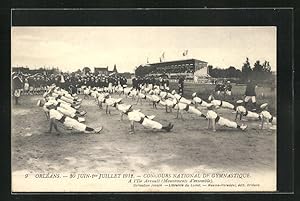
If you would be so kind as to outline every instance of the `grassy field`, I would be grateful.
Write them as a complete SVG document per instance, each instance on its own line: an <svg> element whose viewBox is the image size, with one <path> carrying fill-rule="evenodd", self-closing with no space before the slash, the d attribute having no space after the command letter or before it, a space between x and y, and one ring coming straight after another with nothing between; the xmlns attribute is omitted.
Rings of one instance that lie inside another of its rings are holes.
<svg viewBox="0 0 300 201"><path fill-rule="evenodd" d="M232 96L230 97L226 96L224 99L224 96L218 96L214 94L215 85L211 84L193 83L189 82L185 82L184 87L184 97L191 99L192 97L192 93L197 92L198 96L204 100L207 101L208 97L212 94L218 99L225 100L231 103L235 103L236 101L240 99L244 99L244 94L246 89L246 85L237 85L233 83L232 86ZM275 117L277 113L276 107L277 103L276 102L276 88L273 90L271 90L271 87L262 86L258 86L256 90L257 97L256 95L256 97L258 106L264 103L268 103L269 105L269 110ZM178 87L177 82L170 82L170 89L178 91ZM131 83L129 80L129 85L130 87Z"/></svg>
<svg viewBox="0 0 300 201"><path fill-rule="evenodd" d="M42 96L21 96L20 105L13 105L12 112L12 131L11 135L12 145L12 169L13 175L21 175L25 172L33 173L62 172L91 173L98 172L103 173L146 172L167 173L244 172L248 172L252 174L261 174L257 178L261 178L261 175L270 175L271 180L276 174L276 130L265 129L260 130L258 121L244 121L248 126L246 131L217 126L217 133L207 129L207 120L192 114L184 113L184 120L176 119L176 113L166 113L164 108L160 105L156 110L147 102L136 105L134 100L123 97L124 104L134 104L135 109L139 109L147 115L156 115L155 120L165 125L170 122L174 124L173 130L168 133L155 131L136 124L136 134L129 135L129 122L126 117L121 122L118 112L113 109L111 115L106 115L104 110L99 109L92 98L83 100L82 109L86 111L86 125L93 127L104 126L103 130L100 135L76 134L60 128L64 134L46 133L49 125L41 108L36 106L36 102ZM234 115L231 110L219 109L217 113L234 121Z"/></svg>
<svg viewBox="0 0 300 201"><path fill-rule="evenodd" d="M197 92L198 96L205 100L207 100L209 96L209 95L214 94L215 85L209 84L202 84L190 83L186 82L184 87L184 96L188 98L191 98L192 93ZM269 109L272 114L276 115L276 88L273 92L270 87L266 87L258 86L256 90L257 97L257 104L260 105L264 103L268 103L269 105ZM233 84L232 87L232 96L230 97L226 96L225 99L223 95L218 97L216 94L215 98L216 98L228 101L232 103L236 103L235 102L240 99L243 99L246 87L245 85L237 85ZM170 88L173 89L178 90L178 88L177 83L171 82L170 84Z"/></svg>

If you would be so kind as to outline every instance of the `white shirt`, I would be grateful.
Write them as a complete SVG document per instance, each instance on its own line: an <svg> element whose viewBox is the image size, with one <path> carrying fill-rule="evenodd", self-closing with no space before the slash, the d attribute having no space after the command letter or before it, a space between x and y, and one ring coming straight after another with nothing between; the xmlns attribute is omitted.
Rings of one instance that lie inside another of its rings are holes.
<svg viewBox="0 0 300 201"><path fill-rule="evenodd" d="M202 99L198 97L194 97L193 100L197 103L201 103L202 106L206 107L207 106L207 102L203 101Z"/></svg>
<svg viewBox="0 0 300 201"><path fill-rule="evenodd" d="M182 97L178 94L174 94L174 97L178 100Z"/></svg>
<svg viewBox="0 0 300 201"><path fill-rule="evenodd" d="M152 97L153 101L157 102L161 99L156 95L152 95Z"/></svg>
<svg viewBox="0 0 300 201"><path fill-rule="evenodd" d="M209 119L216 119L218 115L217 114L217 113L212 110L208 110L207 113L206 117Z"/></svg>
<svg viewBox="0 0 300 201"><path fill-rule="evenodd" d="M59 120L64 116L63 114L54 109L51 109L49 112L50 119L53 118Z"/></svg>
<svg viewBox="0 0 300 201"><path fill-rule="evenodd" d="M211 103L216 106L220 106L221 105L221 101L219 100L212 100Z"/></svg>
<svg viewBox="0 0 300 201"><path fill-rule="evenodd" d="M268 120L272 118L272 115L267 111L262 111L261 114L264 118L268 119Z"/></svg>
<svg viewBox="0 0 300 201"><path fill-rule="evenodd" d="M122 104L118 104L117 107L118 110L124 113L127 111L128 111L128 110L130 107L130 105Z"/></svg>
<svg viewBox="0 0 300 201"><path fill-rule="evenodd" d="M237 106L236 109L237 112L245 114L247 110L246 109L244 106Z"/></svg>
<svg viewBox="0 0 300 201"><path fill-rule="evenodd" d="M140 112L136 111L132 111L128 113L128 119L131 121L136 121L137 122L141 120L142 116Z"/></svg>
<svg viewBox="0 0 300 201"><path fill-rule="evenodd" d="M167 106L172 107L174 104L172 100L168 99L166 99L165 102L167 105Z"/></svg>

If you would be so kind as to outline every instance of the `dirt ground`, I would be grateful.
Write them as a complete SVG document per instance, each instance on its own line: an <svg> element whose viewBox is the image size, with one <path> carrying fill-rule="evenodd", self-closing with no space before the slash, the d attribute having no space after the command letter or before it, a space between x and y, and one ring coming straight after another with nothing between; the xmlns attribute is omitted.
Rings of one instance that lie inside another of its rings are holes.
<svg viewBox="0 0 300 201"><path fill-rule="evenodd" d="M68 131L60 135L45 133L48 129L48 123L41 108L36 106L36 101L42 96L22 96L18 106L13 106L12 113L12 171L53 172L80 172L84 171L95 172L100 170L120 173L140 171L145 172L185 171L193 169L201 170L218 169L233 171L265 171L272 172L276 171L276 131L268 129L258 130L258 122L252 121L245 121L249 128L244 132L234 129L217 127L217 132L208 131L206 120L192 114L184 113L184 120L176 119L176 113L165 113L164 107L158 106L157 111L147 102L133 106L147 115L156 115L155 120L165 124L169 122L175 124L172 132L166 133L144 128L136 123L136 134L129 134L129 122L126 116L121 122L119 114L114 108L111 115L106 115L104 110L100 110L91 98L82 102L82 109L87 111L86 118L86 124L92 127L103 126L103 131L99 134L75 134ZM229 110L217 110L220 115L233 120L235 115ZM124 98L124 103L135 103L130 99Z"/></svg>

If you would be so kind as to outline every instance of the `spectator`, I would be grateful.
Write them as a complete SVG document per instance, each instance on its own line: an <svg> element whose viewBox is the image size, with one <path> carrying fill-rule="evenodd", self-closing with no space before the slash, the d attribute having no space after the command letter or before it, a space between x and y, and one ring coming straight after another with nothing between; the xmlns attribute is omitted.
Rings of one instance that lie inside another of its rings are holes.
<svg viewBox="0 0 300 201"><path fill-rule="evenodd" d="M231 81L227 81L226 88L225 86L226 91L226 95L231 96L232 94L232 86L230 82Z"/></svg>
<svg viewBox="0 0 300 201"><path fill-rule="evenodd" d="M14 73L16 74L13 74L12 79L12 84L13 96L15 100L15 104L17 105L19 104L18 100L19 102L19 98L20 96L21 90L23 87L23 82L19 74L18 73Z"/></svg>
<svg viewBox="0 0 300 201"><path fill-rule="evenodd" d="M184 78L182 77L180 77L178 83L178 90L180 95L183 96L184 92Z"/></svg>
<svg viewBox="0 0 300 201"><path fill-rule="evenodd" d="M251 99L254 109L253 107L253 111L256 111L256 92L255 90L257 86L250 80L249 79L246 87L245 96L245 100L244 98L246 109L248 106L248 104Z"/></svg>

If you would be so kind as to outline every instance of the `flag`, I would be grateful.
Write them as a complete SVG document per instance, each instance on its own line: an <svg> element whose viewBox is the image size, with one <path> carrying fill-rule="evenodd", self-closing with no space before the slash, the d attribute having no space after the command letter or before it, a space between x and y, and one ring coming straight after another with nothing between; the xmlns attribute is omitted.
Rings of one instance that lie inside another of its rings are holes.
<svg viewBox="0 0 300 201"><path fill-rule="evenodd" d="M188 50L186 50L183 52L183 56L186 56L188 54Z"/></svg>
<svg viewBox="0 0 300 201"><path fill-rule="evenodd" d="M160 62L162 62L162 58L160 56L159 60L160 58Z"/></svg>

